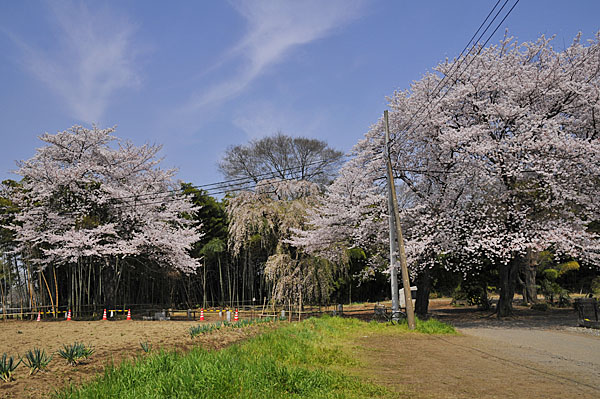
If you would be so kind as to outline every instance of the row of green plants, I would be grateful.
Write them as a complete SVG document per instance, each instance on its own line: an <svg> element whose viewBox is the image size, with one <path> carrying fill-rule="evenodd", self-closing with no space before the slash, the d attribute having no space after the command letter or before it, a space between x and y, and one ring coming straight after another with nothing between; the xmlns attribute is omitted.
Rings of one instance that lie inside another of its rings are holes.
<svg viewBox="0 0 600 399"><path fill-rule="evenodd" d="M17 358L4 353L0 359L0 379L6 382L13 380L12 375L19 365L22 364L29 369L29 376L40 371L44 371L54 356L47 354L44 349L34 348L33 350L29 350L24 356ZM59 356L66 360L68 364L74 366L87 359L95 352L94 348L78 342L70 345L65 345L56 352Z"/></svg>
<svg viewBox="0 0 600 399"><path fill-rule="evenodd" d="M266 317L268 318L256 319L247 319L241 320L234 322L222 321L214 323L208 324L203 324L195 326L190 327L189 332L190 337L194 338L197 336L202 335L225 328L242 328L247 327L258 324L264 323L268 323L279 320L283 320L286 318L276 318Z"/></svg>

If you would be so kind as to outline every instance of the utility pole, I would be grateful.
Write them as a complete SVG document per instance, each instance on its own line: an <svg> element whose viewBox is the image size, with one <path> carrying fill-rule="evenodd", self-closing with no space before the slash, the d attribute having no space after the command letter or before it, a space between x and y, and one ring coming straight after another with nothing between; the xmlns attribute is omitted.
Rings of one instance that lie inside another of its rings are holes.
<svg viewBox="0 0 600 399"><path fill-rule="evenodd" d="M392 214L393 204L390 186L388 183L388 209L390 214L389 221L390 256L390 278L392 298L392 321L399 321L399 294L397 274L397 260L396 255L398 251L396 236L396 229L395 220Z"/></svg>
<svg viewBox="0 0 600 399"><path fill-rule="evenodd" d="M399 314L397 272L397 266L396 253L400 258L401 273L405 300L408 326L411 330L415 329L415 318L411 292L405 251L401 227L395 186L390 153L390 140L388 116L388 111L384 110L385 137L385 155L387 167L388 195L388 202L390 217L389 225L390 227L390 254L391 276L392 302L392 320L398 321Z"/></svg>

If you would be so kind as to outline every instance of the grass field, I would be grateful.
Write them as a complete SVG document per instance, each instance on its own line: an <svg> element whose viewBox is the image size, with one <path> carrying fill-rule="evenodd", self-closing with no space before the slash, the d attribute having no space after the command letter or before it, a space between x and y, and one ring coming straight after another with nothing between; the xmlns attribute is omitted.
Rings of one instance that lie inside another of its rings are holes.
<svg viewBox="0 0 600 399"><path fill-rule="evenodd" d="M311 319L266 332L247 341L218 351L207 351L196 347L186 354L163 352L124 363L116 367L109 367L101 378L83 387L66 390L56 396L62 398L291 398L331 398L398 397L391 391L356 377L356 371L361 365L352 352L352 345L347 345L359 335L374 333L381 335L407 334L406 326L363 322L352 319L324 317L319 319ZM419 331L427 333L454 333L453 329L442 323L433 320L417 324Z"/></svg>

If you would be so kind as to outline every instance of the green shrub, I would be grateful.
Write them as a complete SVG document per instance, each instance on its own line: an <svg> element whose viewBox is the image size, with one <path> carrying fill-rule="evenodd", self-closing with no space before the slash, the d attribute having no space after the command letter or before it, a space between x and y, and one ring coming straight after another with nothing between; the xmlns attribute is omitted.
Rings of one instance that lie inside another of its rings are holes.
<svg viewBox="0 0 600 399"><path fill-rule="evenodd" d="M590 286L592 293L596 296L600 296L600 276L596 277L591 281L591 286Z"/></svg>
<svg viewBox="0 0 600 399"><path fill-rule="evenodd" d="M69 363L73 366L77 365L80 362L90 357L95 351L95 349L91 347L87 347L82 343L76 342L71 345L63 345L63 348L58 350L57 353Z"/></svg>
<svg viewBox="0 0 600 399"><path fill-rule="evenodd" d="M553 304L554 304L556 300L559 307L567 307L571 305L571 300L568 291L563 288L557 283L549 279L543 279L540 284L540 289L546 300ZM554 269L548 269L543 272L551 270L557 273Z"/></svg>
<svg viewBox="0 0 600 399"><path fill-rule="evenodd" d="M15 363L14 357L8 356L4 352L0 360L0 379L6 382L12 380L12 374L19 364L20 364L21 360Z"/></svg>
<svg viewBox="0 0 600 399"><path fill-rule="evenodd" d="M544 278L552 282L556 281L559 275L559 271L554 269L547 269L542 272Z"/></svg>
<svg viewBox="0 0 600 399"><path fill-rule="evenodd" d="M485 310L489 310L491 305L490 301L487 294L487 289L480 285L476 283L474 284L467 281L463 281L454 291L452 297L454 303L459 303L462 301L466 301L468 305L473 306L478 306L478 308Z"/></svg>
<svg viewBox="0 0 600 399"><path fill-rule="evenodd" d="M53 356L48 356L45 351L38 348L34 348L33 350L29 350L21 360L25 366L30 368L29 375L36 373L41 370L44 370L50 362Z"/></svg>
<svg viewBox="0 0 600 399"><path fill-rule="evenodd" d="M152 348L152 345L146 341L144 342L140 342L141 347L145 353L147 353L151 352Z"/></svg>
<svg viewBox="0 0 600 399"><path fill-rule="evenodd" d="M580 269L580 264L576 261L571 261L558 265L559 271L558 270L558 275L559 277L564 275L570 272L576 271Z"/></svg>
<svg viewBox="0 0 600 399"><path fill-rule="evenodd" d="M558 306L561 307L570 307L572 303L571 300L570 296L567 290L561 288L560 293L559 291Z"/></svg>

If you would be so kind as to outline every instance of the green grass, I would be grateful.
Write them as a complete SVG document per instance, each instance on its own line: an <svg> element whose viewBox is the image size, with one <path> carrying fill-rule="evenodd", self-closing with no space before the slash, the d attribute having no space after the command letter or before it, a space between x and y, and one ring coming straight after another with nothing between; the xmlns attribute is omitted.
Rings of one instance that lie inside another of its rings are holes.
<svg viewBox="0 0 600 399"><path fill-rule="evenodd" d="M415 331L420 333L427 334L457 334L457 333L453 326L447 324L439 321L435 319L421 320L418 318L416 318L416 326ZM408 331L408 327L406 319L399 325Z"/></svg>
<svg viewBox="0 0 600 399"><path fill-rule="evenodd" d="M60 398L335 398L396 397L383 387L360 381L351 372L360 366L352 355L351 340L366 333L403 334L408 331L406 326L363 322L353 319L324 317L286 325L219 351L207 351L197 347L186 354L162 352L139 358L133 362L126 362L117 367L108 366L103 376L79 389L72 387L55 395ZM447 331L443 324L428 321L419 323L419 328L428 333Z"/></svg>
<svg viewBox="0 0 600 399"><path fill-rule="evenodd" d="M246 319L233 322L224 321L216 322L217 323L202 324L190 327L189 332L190 337L194 338L197 336L210 333L224 328L229 328L234 329L239 328L243 328L258 324L267 323L271 323L276 321L280 321L283 319L269 318L258 319L250 320Z"/></svg>

